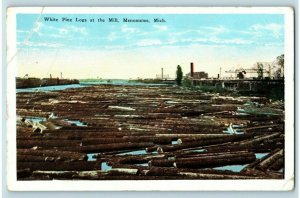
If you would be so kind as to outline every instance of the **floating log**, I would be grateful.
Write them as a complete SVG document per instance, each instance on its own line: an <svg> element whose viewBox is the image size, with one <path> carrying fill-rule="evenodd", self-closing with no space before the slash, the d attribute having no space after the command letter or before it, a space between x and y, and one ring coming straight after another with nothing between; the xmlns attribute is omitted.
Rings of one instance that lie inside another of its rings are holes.
<svg viewBox="0 0 300 198"><path fill-rule="evenodd" d="M178 168L198 168L217 167L229 165L234 165L245 164L253 162L256 159L254 153L244 153L242 154L235 154L224 156L214 156L202 157L192 158L180 159L176 159L173 165Z"/></svg>
<svg viewBox="0 0 300 198"><path fill-rule="evenodd" d="M58 117L47 121L63 128L48 127L41 133L32 134L32 128L20 120L17 120L17 170L29 170L28 174L18 180L80 179L84 180L169 179L281 179L284 174L278 173L283 166L284 156L271 160L270 157L284 147L284 115L235 115L237 107L248 102L255 102L263 103L265 107L283 113L284 103L270 103L267 98L255 97L225 97L214 94L208 94L198 91L169 86L160 86L94 85L87 87L52 92L22 93L17 93L17 115L25 118L29 116L48 118L51 113ZM229 165L250 163L255 165L244 171L237 173L227 170L215 170L211 168ZM231 122L236 125L243 124L243 128L247 130L245 134L234 135L223 133ZM112 169L121 168L139 170L130 172L122 171L101 171L101 162L107 162ZM271 154L261 160L255 159L254 152L271 152ZM123 154L126 152L146 149L148 153L143 155ZM66 122L66 120L78 120L88 126L79 126ZM97 161L87 161L87 154L97 155ZM264 171L257 168L262 163Z"/></svg>
<svg viewBox="0 0 300 198"><path fill-rule="evenodd" d="M23 149L17 149L17 156L20 155L30 155L39 156L50 157L59 158L63 160L69 160L67 159L78 160L87 160L87 158L86 154L74 152L65 151L51 150L41 150Z"/></svg>
<svg viewBox="0 0 300 198"><path fill-rule="evenodd" d="M182 142L182 144L178 145L168 145L157 148L163 152L167 152L184 149L191 148L206 146L211 145L220 144L225 143L238 141L250 138L250 137L254 137L250 134L248 135L236 135L226 136L222 138L208 139L201 139L201 138L197 141L196 142L197 138L193 139L181 138L178 140ZM194 141L189 141L189 140L193 140Z"/></svg>
<svg viewBox="0 0 300 198"><path fill-rule="evenodd" d="M83 145L104 144L118 143L131 142L131 143L136 142L134 143L143 142L149 142L165 144L170 143L174 139L172 138L164 138L148 136L134 137L136 136L124 136L121 138L92 138L94 139L87 138L89 139L85 138L82 141Z"/></svg>
<svg viewBox="0 0 300 198"><path fill-rule="evenodd" d="M175 139L182 138L187 138L189 137L201 139L201 138L204 139L210 139L219 138L230 137L233 135L225 134L185 134L187 133L180 134L176 133L178 134L156 134L157 137L170 137Z"/></svg>
<svg viewBox="0 0 300 198"><path fill-rule="evenodd" d="M259 129L263 129L268 128L276 127L279 125L277 124L273 124L271 125L257 126L245 128L244 130L247 132L255 131Z"/></svg>
<svg viewBox="0 0 300 198"><path fill-rule="evenodd" d="M151 146L153 146L153 143L146 142L144 143L124 143L106 144L101 144L88 146L74 147L61 147L57 149L59 149L71 151L78 151L88 153L93 153L109 151L119 151L131 149L136 149L145 148Z"/></svg>
<svg viewBox="0 0 300 198"><path fill-rule="evenodd" d="M40 178L57 179L73 179L75 175L79 174L78 173L77 171L41 171L37 170L39 171L33 171L32 176L36 178ZM90 172L89 170L88 172Z"/></svg>
<svg viewBox="0 0 300 198"><path fill-rule="evenodd" d="M148 152L152 152L157 151L158 147L159 146L151 146L153 147L148 147L145 149L147 153Z"/></svg>
<svg viewBox="0 0 300 198"><path fill-rule="evenodd" d="M276 133L274 134L262 136L255 138L252 140L245 141L240 143L240 146L245 146L243 147L254 145L262 142L266 140L269 140L273 138L281 136L280 135L280 133Z"/></svg>
<svg viewBox="0 0 300 198"><path fill-rule="evenodd" d="M215 180L219 179L217 180L223 179L221 180L228 179L263 179L266 177L260 176L248 176L240 175L242 176L236 175L232 175L214 174L197 173L189 172L180 172L179 175L186 176L190 178L204 179Z"/></svg>
<svg viewBox="0 0 300 198"><path fill-rule="evenodd" d="M127 155L120 157L121 156L115 157L117 156L106 156L105 159L109 159L113 158L117 159L118 163L123 164L135 164L148 163L149 160L156 159L164 158L166 156L164 155L148 155L132 156L133 155L126 156Z"/></svg>
<svg viewBox="0 0 300 198"><path fill-rule="evenodd" d="M212 141L216 141L216 139L223 140L221 141L228 142L232 142L239 141L252 138L255 136L252 134L243 134L235 135L237 134L233 134L228 136L216 138L212 139L214 138L205 139L203 140L203 137L199 136L190 137L186 137L180 138L180 139L182 143L189 142L200 141L202 140L206 142Z"/></svg>
<svg viewBox="0 0 300 198"><path fill-rule="evenodd" d="M25 178L31 176L32 173L30 169L28 168L24 168L26 169L18 169L17 172L17 177L18 179L23 178Z"/></svg>
<svg viewBox="0 0 300 198"><path fill-rule="evenodd" d="M256 168L257 168L264 171L273 164L279 159L283 157L284 151L283 153L283 149L280 150L272 155L265 159L261 162L260 162Z"/></svg>
<svg viewBox="0 0 300 198"><path fill-rule="evenodd" d="M179 172L178 169L170 168L153 167L152 167L148 170L144 170L140 173L147 176L174 176L178 175Z"/></svg>
<svg viewBox="0 0 300 198"><path fill-rule="evenodd" d="M23 141L17 140L17 146L18 150L20 148L24 149L25 148L31 148L36 146L46 148L60 147L73 146L79 146L81 142L82 141L71 140L73 141L67 140L58 140L60 141L52 140L36 140L32 139L34 140L21 140Z"/></svg>
<svg viewBox="0 0 300 198"><path fill-rule="evenodd" d="M17 169L24 169L28 168L31 170L43 170L62 171L78 171L91 170L95 170L100 169L100 163L98 162L89 162L79 161L75 161L73 162L18 162L17 165Z"/></svg>
<svg viewBox="0 0 300 198"><path fill-rule="evenodd" d="M50 162L59 161L63 161L62 159L58 157L56 158L54 157L40 156L23 155L22 155L17 155L17 162Z"/></svg>
<svg viewBox="0 0 300 198"><path fill-rule="evenodd" d="M283 168L284 168L284 158L282 157L280 158L273 163L268 169L272 170L273 171L278 171Z"/></svg>
<svg viewBox="0 0 300 198"><path fill-rule="evenodd" d="M173 167L173 165L175 161L175 159L153 159L149 161L148 164L151 168L151 166L164 167Z"/></svg>

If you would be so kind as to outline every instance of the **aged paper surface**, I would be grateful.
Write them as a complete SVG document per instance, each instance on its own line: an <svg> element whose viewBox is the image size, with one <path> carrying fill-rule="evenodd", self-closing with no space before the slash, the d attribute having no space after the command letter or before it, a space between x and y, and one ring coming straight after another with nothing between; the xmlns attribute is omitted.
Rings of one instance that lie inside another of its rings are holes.
<svg viewBox="0 0 300 198"><path fill-rule="evenodd" d="M294 185L294 39L293 9L289 8L256 7L248 8L203 8L199 7L153 8L71 8L38 7L34 8L8 8L8 15L8 95L8 189L13 190L117 190L291 190Z"/></svg>

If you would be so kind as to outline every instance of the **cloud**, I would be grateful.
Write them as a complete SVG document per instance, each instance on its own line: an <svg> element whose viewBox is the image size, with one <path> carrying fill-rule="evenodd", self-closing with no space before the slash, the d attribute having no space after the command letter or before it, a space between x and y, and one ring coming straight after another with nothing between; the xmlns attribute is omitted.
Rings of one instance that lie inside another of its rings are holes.
<svg viewBox="0 0 300 198"><path fill-rule="evenodd" d="M44 42L34 42L29 41L22 43L17 43L22 46L22 45L28 47L41 47L56 48L63 47L64 45L60 43L56 43Z"/></svg>
<svg viewBox="0 0 300 198"><path fill-rule="evenodd" d="M159 31L165 31L169 28L167 26L159 25L154 25L153 27Z"/></svg>
<svg viewBox="0 0 300 198"><path fill-rule="evenodd" d="M277 38L282 34L283 26L279 24L273 23L269 23L271 24L255 24L253 25L249 28L251 32L252 31L256 32L258 35L262 36L265 33L271 32L273 35L273 36Z"/></svg>
<svg viewBox="0 0 300 198"><path fill-rule="evenodd" d="M107 38L109 41L113 41L117 39L118 38L120 37L116 35L118 34L115 32L111 32L107 37Z"/></svg>
<svg viewBox="0 0 300 198"><path fill-rule="evenodd" d="M42 37L49 38L66 38L74 36L74 34L78 35L79 34L83 36L87 36L88 34L88 32L86 28L84 27L69 26L65 26L64 28L57 27L49 25L46 25L40 22L37 22L35 27L31 30L40 36ZM18 30L17 34L18 33L24 33L27 31L23 30Z"/></svg>
<svg viewBox="0 0 300 198"><path fill-rule="evenodd" d="M228 29L223 26L219 26L213 27L209 26L205 26L203 27L202 27L198 30L196 31L199 33L207 33L211 35L215 35L225 33L229 31ZM207 32L207 30L209 31L211 32ZM204 30L206 31L203 31Z"/></svg>
<svg viewBox="0 0 300 198"><path fill-rule="evenodd" d="M137 46L141 47L152 46L156 45L160 45L162 44L161 40L157 39L143 39L136 43Z"/></svg>
<svg viewBox="0 0 300 198"><path fill-rule="evenodd" d="M36 22L35 26L32 31L38 33L43 26L44 26L43 23L39 22Z"/></svg>
<svg viewBox="0 0 300 198"><path fill-rule="evenodd" d="M233 45L231 44L238 45L246 45L253 44L254 42L250 40L242 39L243 38L226 39L220 38L213 36L214 37L204 38L192 38L182 39L178 40L178 43L198 43L210 45L211 44L218 44Z"/></svg>
<svg viewBox="0 0 300 198"><path fill-rule="evenodd" d="M83 35L88 35L87 29L84 27L69 26L67 27L71 32L75 33L79 33Z"/></svg>
<svg viewBox="0 0 300 198"><path fill-rule="evenodd" d="M137 28L129 27L127 25L123 25L121 28L121 32L126 33L138 33L141 31Z"/></svg>

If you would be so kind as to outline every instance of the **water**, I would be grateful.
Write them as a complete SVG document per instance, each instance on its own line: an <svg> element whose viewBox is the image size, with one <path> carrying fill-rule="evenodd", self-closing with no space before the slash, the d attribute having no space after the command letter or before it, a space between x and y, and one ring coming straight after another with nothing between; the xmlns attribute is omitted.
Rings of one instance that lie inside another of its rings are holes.
<svg viewBox="0 0 300 198"><path fill-rule="evenodd" d="M119 155L144 155L148 153L144 150L137 150L135 151L127 152L116 154Z"/></svg>
<svg viewBox="0 0 300 198"><path fill-rule="evenodd" d="M145 85L152 86L168 86L168 84L153 84L138 82L130 82L127 80L112 80L110 81L98 81L84 82L80 82L80 84L63 85L53 86L38 87L34 88L30 88L16 89L16 93L25 92L44 92L55 91L64 90L70 88L78 88L91 86L96 85L100 85L104 84L109 85L130 85L134 86L138 85L145 86Z"/></svg>
<svg viewBox="0 0 300 198"><path fill-rule="evenodd" d="M46 118L42 117L38 117L26 116L25 119L33 122L39 122L46 121Z"/></svg>
<svg viewBox="0 0 300 198"><path fill-rule="evenodd" d="M84 82L80 82L80 84L85 85L104 85L102 84L107 85L125 85L140 86L138 85L145 86L145 85L152 86L165 86L169 84L163 84L149 83L137 82L126 80L103 80L101 81L96 81Z"/></svg>
<svg viewBox="0 0 300 198"><path fill-rule="evenodd" d="M77 88L86 87L86 85L82 84L73 84L69 85L65 85L51 86L40 87L32 88L16 89L16 93L25 92L46 92L53 91L64 90L70 88Z"/></svg>
<svg viewBox="0 0 300 198"><path fill-rule="evenodd" d="M227 165L229 166L217 167L212 169L219 170L228 170L234 172L239 172L248 165Z"/></svg>
<svg viewBox="0 0 300 198"><path fill-rule="evenodd" d="M196 150L191 150L192 152L201 153L208 151L205 149L198 149Z"/></svg>
<svg viewBox="0 0 300 198"><path fill-rule="evenodd" d="M230 124L230 125L225 132L224 130L223 133L230 134L244 134L244 132L242 128L243 128L243 125L234 125Z"/></svg>
<svg viewBox="0 0 300 198"><path fill-rule="evenodd" d="M177 141L172 141L171 144L174 145L178 145L178 141L176 140Z"/></svg>
<svg viewBox="0 0 300 198"><path fill-rule="evenodd" d="M80 121L72 120L65 119L64 121L66 121L72 124L75 124L77 126L85 127L88 125Z"/></svg>
<svg viewBox="0 0 300 198"><path fill-rule="evenodd" d="M95 160L97 159L92 157L96 154L94 153L90 153L92 154L87 154L88 159L86 160L89 161L97 161Z"/></svg>
<svg viewBox="0 0 300 198"><path fill-rule="evenodd" d="M105 171L113 169L112 168L112 166L110 166L106 163L108 162L102 162L101 165L101 170Z"/></svg>
<svg viewBox="0 0 300 198"><path fill-rule="evenodd" d="M267 155L269 154L267 153L255 153L256 159L261 159Z"/></svg>
<svg viewBox="0 0 300 198"><path fill-rule="evenodd" d="M143 163L139 164L134 164L137 166L139 166L148 167L148 163Z"/></svg>

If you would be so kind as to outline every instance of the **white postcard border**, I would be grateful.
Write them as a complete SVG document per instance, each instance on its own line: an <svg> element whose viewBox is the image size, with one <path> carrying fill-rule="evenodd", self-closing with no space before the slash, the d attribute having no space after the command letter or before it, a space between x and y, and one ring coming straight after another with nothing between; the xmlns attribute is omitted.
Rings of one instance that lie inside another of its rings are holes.
<svg viewBox="0 0 300 198"><path fill-rule="evenodd" d="M18 191L153 191L234 191L252 191L256 190L261 191L267 191L292 190L294 187L294 13L292 8L288 7L139 7L139 10L134 7L33 7L16 7L7 9L7 51L7 116L7 180L7 186L9 190ZM285 14L285 101L285 179L281 180L175 180L160 180L142 181L138 180L130 181L126 180L114 181L109 180L103 181L64 181L60 180L46 181L17 181L16 172L16 107L15 76L16 70L14 57L17 55L16 42L16 14L21 13L41 13L42 10L44 15L46 13L53 13L58 14L62 13L71 14L83 13L96 14L181 14L239 14Z"/></svg>

